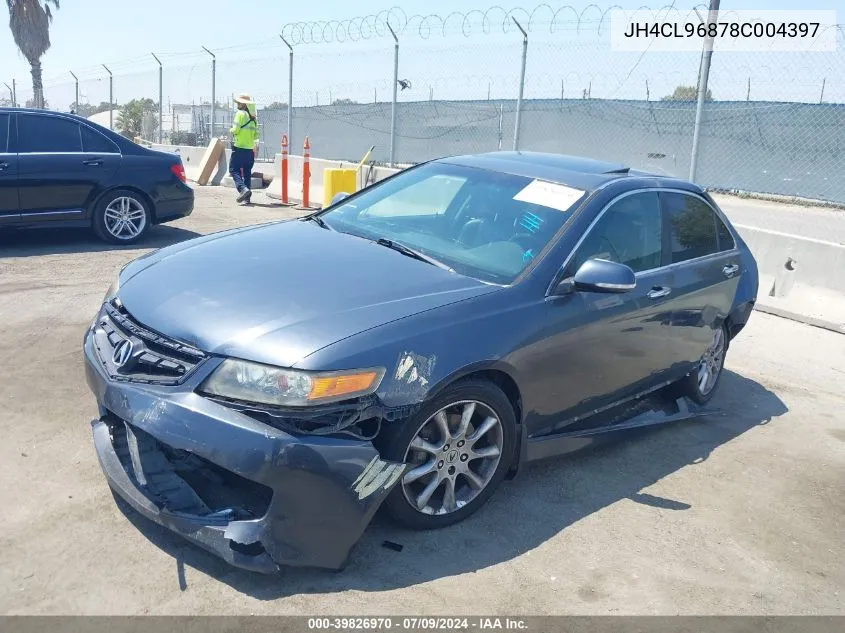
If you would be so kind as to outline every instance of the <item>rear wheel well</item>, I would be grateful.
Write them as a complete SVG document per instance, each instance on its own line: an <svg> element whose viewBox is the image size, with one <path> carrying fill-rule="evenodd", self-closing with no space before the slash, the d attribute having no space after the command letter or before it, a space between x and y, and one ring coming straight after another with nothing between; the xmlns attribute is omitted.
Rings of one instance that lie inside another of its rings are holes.
<svg viewBox="0 0 845 633"><path fill-rule="evenodd" d="M149 195L143 191L133 186L125 186L119 185L111 187L98 196L92 204L90 210L90 220L93 222L95 210L100 203L105 198L111 193L119 190L130 191L138 195L149 209L151 218L151 224L157 224L157 218L155 205Z"/></svg>

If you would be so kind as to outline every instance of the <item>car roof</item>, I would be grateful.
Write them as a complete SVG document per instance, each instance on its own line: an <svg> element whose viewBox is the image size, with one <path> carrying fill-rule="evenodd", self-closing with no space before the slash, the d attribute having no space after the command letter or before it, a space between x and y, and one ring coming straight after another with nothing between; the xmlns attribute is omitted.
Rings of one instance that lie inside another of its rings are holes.
<svg viewBox="0 0 845 633"><path fill-rule="evenodd" d="M84 121L84 118L74 114L56 111L48 109L25 108L19 107L0 107L0 111L8 112L27 113L38 114L57 115L74 118L83 119Z"/></svg>
<svg viewBox="0 0 845 633"><path fill-rule="evenodd" d="M539 152L515 151L496 151L484 153L464 155L443 158L436 161L488 170L558 183L587 191L592 191L614 181L627 181L632 189L641 187L652 186L676 187L698 193L702 191L697 185L678 178L631 169L622 163L615 163L576 156Z"/></svg>

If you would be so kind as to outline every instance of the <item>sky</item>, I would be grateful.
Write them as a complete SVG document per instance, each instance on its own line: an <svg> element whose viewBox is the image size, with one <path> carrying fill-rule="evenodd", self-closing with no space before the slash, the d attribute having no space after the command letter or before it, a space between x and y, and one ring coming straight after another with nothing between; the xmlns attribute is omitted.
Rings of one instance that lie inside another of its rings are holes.
<svg viewBox="0 0 845 633"><path fill-rule="evenodd" d="M363 5L330 0L309 3L269 0L238 2L179 0L65 0L55 15L51 33L52 47L42 59L46 96L51 108L64 109L76 98L71 70L80 78L80 101L95 103L109 100L108 66L114 74L113 95L117 103L139 96L158 97L158 65L150 53L155 52L164 64L164 103L188 103L211 99L211 57L200 48L205 45L217 55L216 94L219 101L227 101L232 93L250 91L260 104L287 100L288 51L278 36L284 24L301 21L343 20L397 6L407 16L484 10L497 3L493 0L374 1L369 12L354 9ZM609 51L609 39L595 33L599 13L590 11L584 33L549 33L549 27L530 32L525 97L535 98L581 97L586 89L595 98L658 99L679 83L694 84L700 57L694 53L622 53ZM462 37L459 18L453 18L448 36L435 33L424 39L417 28L400 33L400 77L411 80L411 88L401 93L401 100L516 98L521 58L521 37L514 30ZM836 53L734 54L714 57L711 87L716 99L762 99L818 101L824 84L825 101L845 102L845 47ZM360 42L305 44L295 46L294 103L300 105L322 104L344 96L361 102L390 100L393 62L392 38L386 33ZM19 53L7 28L0 30L0 84L16 80L19 102L32 93L29 66ZM798 9L795 0L723 0L722 9ZM659 10L671 0L597 0L600 7L615 5L632 10L644 4ZM841 0L814 0L812 9L839 9L838 22L845 23ZM512 5L532 10L544 0L519 0ZM676 0L675 7L685 10L700 4L692 0ZM579 11L592 3L576 1L568 3ZM547 0L556 10L566 4ZM552 14L544 9L538 23Z"/></svg>

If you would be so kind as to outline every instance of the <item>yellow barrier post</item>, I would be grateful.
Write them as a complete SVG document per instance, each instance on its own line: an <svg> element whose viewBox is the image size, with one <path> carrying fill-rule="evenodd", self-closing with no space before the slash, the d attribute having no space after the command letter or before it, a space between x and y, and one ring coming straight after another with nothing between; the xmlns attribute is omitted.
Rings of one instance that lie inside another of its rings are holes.
<svg viewBox="0 0 845 633"><path fill-rule="evenodd" d="M357 189L357 169L347 169L325 168L323 178L323 208L330 206L332 200L336 194L341 192L349 194L355 193Z"/></svg>

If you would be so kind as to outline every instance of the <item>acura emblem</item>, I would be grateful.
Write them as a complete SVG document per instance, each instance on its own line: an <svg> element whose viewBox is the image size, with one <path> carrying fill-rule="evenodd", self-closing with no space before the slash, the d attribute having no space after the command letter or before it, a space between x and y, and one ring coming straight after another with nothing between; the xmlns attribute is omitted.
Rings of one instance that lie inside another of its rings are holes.
<svg viewBox="0 0 845 633"><path fill-rule="evenodd" d="M113 361L118 368L122 367L128 362L132 355L133 349L133 344L131 340L125 339L118 344L113 353Z"/></svg>

